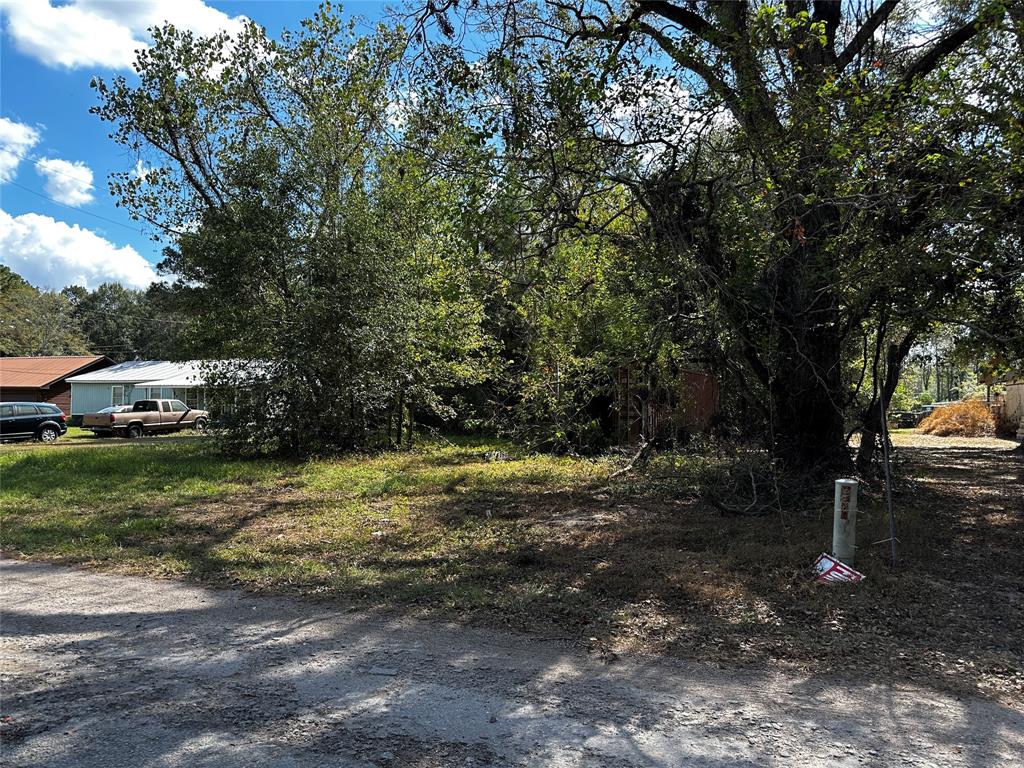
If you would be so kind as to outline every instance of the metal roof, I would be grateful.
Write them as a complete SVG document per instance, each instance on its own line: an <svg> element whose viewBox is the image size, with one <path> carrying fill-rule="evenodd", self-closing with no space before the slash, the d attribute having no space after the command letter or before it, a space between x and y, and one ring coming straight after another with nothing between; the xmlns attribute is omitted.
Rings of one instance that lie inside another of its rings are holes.
<svg viewBox="0 0 1024 768"><path fill-rule="evenodd" d="M154 380L150 380L138 382L136 386L145 387L156 387L179 388L200 387L205 386L205 380L199 373L192 375L180 375Z"/></svg>
<svg viewBox="0 0 1024 768"><path fill-rule="evenodd" d="M86 367L109 359L102 355L92 355L88 356L47 356L25 357L0 357L0 387L44 388ZM92 375L96 372L81 375Z"/></svg>
<svg viewBox="0 0 1024 768"><path fill-rule="evenodd" d="M180 362L158 361L129 361L108 368L71 377L67 380L73 383L108 383L117 384L124 383L136 385L146 382L167 379L182 379L192 377L201 378L200 367L204 361L186 361Z"/></svg>

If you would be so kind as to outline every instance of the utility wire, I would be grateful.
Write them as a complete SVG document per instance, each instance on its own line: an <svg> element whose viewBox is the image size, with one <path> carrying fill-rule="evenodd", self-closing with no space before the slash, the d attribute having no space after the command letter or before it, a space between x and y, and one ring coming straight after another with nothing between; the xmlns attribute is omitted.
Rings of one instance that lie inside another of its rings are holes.
<svg viewBox="0 0 1024 768"><path fill-rule="evenodd" d="M76 316L73 308L71 314L77 319L82 319L90 314L99 314L113 316L128 319L159 323L182 325L189 325L193 321L185 320L178 320L142 315L98 309L84 309L80 310L80 315Z"/></svg>
<svg viewBox="0 0 1024 768"><path fill-rule="evenodd" d="M38 170L38 164L43 158L36 160L26 155L21 154L11 149L7 148L0 151L0 152L11 155L23 161L31 163L35 161L37 173L44 174ZM48 168L44 173L47 174L53 173L67 177L75 180L81 182L82 178L73 174L62 171L52 168ZM92 174L92 169L89 167L90 177ZM90 187L93 186L90 180Z"/></svg>
<svg viewBox="0 0 1024 768"><path fill-rule="evenodd" d="M17 187L29 193L55 204L69 209L133 231L148 237L148 235L143 229L134 227L98 214L73 206L69 205L12 180L12 181L5 182Z"/></svg>

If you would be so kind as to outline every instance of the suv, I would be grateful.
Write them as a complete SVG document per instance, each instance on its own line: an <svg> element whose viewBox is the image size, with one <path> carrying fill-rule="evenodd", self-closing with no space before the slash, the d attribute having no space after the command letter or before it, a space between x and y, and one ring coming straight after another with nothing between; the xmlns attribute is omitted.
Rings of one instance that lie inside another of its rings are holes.
<svg viewBox="0 0 1024 768"><path fill-rule="evenodd" d="M58 406L47 403L21 402L2 402L0 406L0 441L36 439L51 444L67 431L66 416Z"/></svg>

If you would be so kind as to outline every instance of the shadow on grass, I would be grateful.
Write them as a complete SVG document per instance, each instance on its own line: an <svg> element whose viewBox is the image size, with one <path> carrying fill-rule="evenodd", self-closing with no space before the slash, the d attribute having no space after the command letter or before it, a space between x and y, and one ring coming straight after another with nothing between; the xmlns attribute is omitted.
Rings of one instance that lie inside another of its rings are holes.
<svg viewBox="0 0 1024 768"><path fill-rule="evenodd" d="M1020 601L1019 553L1024 547L1024 479L1019 459L988 449L904 449L916 480L905 484L895 498L901 561L895 571L890 570L887 521L878 488L866 489L859 523L861 547L856 564L868 577L860 586L827 586L811 583L808 568L818 553L828 550L831 532L831 495L823 492L818 513L752 519L724 517L691 500L607 498L592 493L496 492L430 500L418 510L425 525L435 525L457 543L431 559L408 558L401 547L384 545L363 557L362 565L376 572L376 582L360 594L383 603L401 602L410 593L427 610L578 638L600 647L666 652L692 658L739 662L783 662L817 673L843 673L875 680L908 679L940 688L1019 701L1024 691L1024 614ZM489 546L451 534L483 528L496 533L499 544Z"/></svg>
<svg viewBox="0 0 1024 768"><path fill-rule="evenodd" d="M3 540L12 550L66 562L89 562L139 573L184 575L207 583L389 607L412 607L424 614L570 637L599 650L655 651L697 659L745 663L781 662L815 673L839 672L883 682L894 676L948 689L1008 698L1024 693L1024 615L1020 606L1019 553L1024 547L1024 505L1020 460L986 449L902 449L915 481L901 484L896 502L902 554L898 572L889 571L886 519L877 489L864 488L856 566L868 576L858 587L814 585L808 567L831 542L831 498L825 488L817 511L766 518L726 518L691 499L617 494L598 487L602 477L583 473L578 481L549 459L485 463L475 449L456 450L382 457L376 465L341 460L304 468L273 463L230 462L171 447L148 455L88 452L44 466L73 473L55 486L34 474L43 466L29 455L5 467L4 485L31 501L26 511L8 512Z"/></svg>

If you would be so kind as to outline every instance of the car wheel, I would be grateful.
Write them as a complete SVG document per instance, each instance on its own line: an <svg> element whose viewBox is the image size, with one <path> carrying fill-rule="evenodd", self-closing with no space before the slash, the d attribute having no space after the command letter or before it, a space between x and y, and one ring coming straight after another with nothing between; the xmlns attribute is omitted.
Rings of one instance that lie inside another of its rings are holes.
<svg viewBox="0 0 1024 768"><path fill-rule="evenodd" d="M56 442L59 437L59 432L55 427L49 426L44 426L39 433L39 440L45 443L51 443Z"/></svg>
<svg viewBox="0 0 1024 768"><path fill-rule="evenodd" d="M197 418L194 424L194 429L202 433L206 431L208 426L206 418Z"/></svg>
<svg viewBox="0 0 1024 768"><path fill-rule="evenodd" d="M137 424L135 425L129 425L127 432L127 437L130 439L135 439L143 437L144 433L142 426Z"/></svg>

